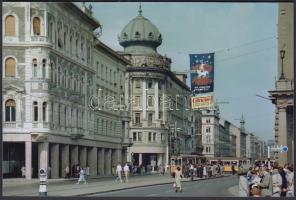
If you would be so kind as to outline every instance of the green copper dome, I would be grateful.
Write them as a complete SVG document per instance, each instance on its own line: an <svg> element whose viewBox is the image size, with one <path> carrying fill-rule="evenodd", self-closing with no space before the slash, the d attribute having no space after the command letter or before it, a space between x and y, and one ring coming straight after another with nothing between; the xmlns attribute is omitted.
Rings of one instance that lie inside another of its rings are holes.
<svg viewBox="0 0 296 200"><path fill-rule="evenodd" d="M124 47L126 53L156 53L156 49L162 42L162 38L161 34L155 25L151 23L148 19L142 16L142 12L140 7L139 14L139 15L133 19L124 27L119 36L119 41L120 45Z"/></svg>

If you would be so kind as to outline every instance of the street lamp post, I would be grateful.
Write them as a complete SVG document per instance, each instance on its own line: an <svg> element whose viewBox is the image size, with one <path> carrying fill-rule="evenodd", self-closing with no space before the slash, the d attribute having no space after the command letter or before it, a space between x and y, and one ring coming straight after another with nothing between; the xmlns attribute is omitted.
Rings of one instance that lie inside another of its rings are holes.
<svg viewBox="0 0 296 200"><path fill-rule="evenodd" d="M283 71L283 60L285 56L285 50L280 50L280 57L282 61L282 65L281 72L280 80L281 80L285 79Z"/></svg>

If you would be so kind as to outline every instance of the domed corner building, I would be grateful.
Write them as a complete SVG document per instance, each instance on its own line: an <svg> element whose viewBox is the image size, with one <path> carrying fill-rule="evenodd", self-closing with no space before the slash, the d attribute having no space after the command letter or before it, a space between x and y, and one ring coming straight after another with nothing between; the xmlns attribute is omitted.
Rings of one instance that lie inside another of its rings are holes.
<svg viewBox="0 0 296 200"><path fill-rule="evenodd" d="M133 145L128 148L128 155L127 160L138 166L144 165L148 171L155 171L159 165L165 166L170 163L170 159L175 155L186 154L190 154L195 144L190 122L191 118L189 112L182 108L189 107L190 98L190 90L186 83L186 75L176 74L170 71L171 59L161 55L157 51L157 47L161 45L162 41L162 35L156 26L148 19L142 15L142 11L140 7L138 16L131 20L123 29L119 35L119 44L124 47L124 51L120 53L132 64L127 68L126 87L126 93L132 103L129 105L131 116L129 136L133 141ZM178 139L174 140L173 136L177 136ZM190 136L188 133L190 128Z"/></svg>

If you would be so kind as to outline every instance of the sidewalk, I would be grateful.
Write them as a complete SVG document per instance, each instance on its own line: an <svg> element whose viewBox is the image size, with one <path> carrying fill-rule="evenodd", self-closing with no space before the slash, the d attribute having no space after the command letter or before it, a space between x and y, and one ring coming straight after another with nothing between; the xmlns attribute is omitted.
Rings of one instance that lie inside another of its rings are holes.
<svg viewBox="0 0 296 200"><path fill-rule="evenodd" d="M55 181L53 180L48 182L47 187L47 196L84 196L98 193L109 192L126 189L154 185L173 184L174 180L169 174L165 174L163 177L158 174L150 174L152 175L140 176L134 176L130 177L129 182L125 183L115 182L114 178L105 178L91 179L89 183L79 185L75 184L77 179L73 180L61 181ZM38 180L34 180L29 184L15 185L11 184L7 185L6 180L3 184L3 196L38 196L39 188L39 184ZM195 178L195 181L201 180L203 179ZM185 179L182 181L192 181L189 179Z"/></svg>
<svg viewBox="0 0 296 200"><path fill-rule="evenodd" d="M229 192L233 195L237 197L239 196L238 193L238 185L234 185L236 186L233 186L229 188L228 189Z"/></svg>

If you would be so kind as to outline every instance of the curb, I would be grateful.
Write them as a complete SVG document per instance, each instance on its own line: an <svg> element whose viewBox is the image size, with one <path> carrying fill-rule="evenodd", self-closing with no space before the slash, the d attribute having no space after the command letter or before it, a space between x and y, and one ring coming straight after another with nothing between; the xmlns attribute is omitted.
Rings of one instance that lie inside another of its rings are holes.
<svg viewBox="0 0 296 200"><path fill-rule="evenodd" d="M97 194L108 193L112 192L125 190L130 189L145 187L152 186L162 185L171 184L174 182L172 181L168 182L162 183L150 184L149 184L137 186L133 186L124 188L114 189L106 191L96 192L87 193L76 195L74 196L81 196L79 197L85 196ZM227 175L227 176L214 177L208 178L207 179L203 178L191 181L192 180L181 181L184 182L192 182L204 180L208 180L213 179L222 178L230 176L231 175Z"/></svg>

